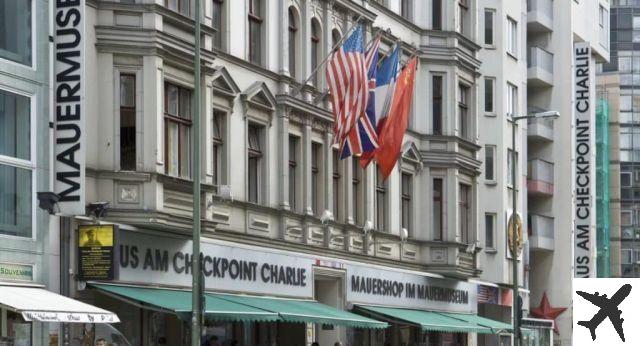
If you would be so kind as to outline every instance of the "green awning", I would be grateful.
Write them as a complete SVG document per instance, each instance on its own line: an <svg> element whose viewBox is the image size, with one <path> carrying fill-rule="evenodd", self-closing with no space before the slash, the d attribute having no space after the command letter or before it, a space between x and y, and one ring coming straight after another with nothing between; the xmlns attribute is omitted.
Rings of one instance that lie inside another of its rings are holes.
<svg viewBox="0 0 640 346"><path fill-rule="evenodd" d="M102 291L121 299L128 300L141 305L146 305L156 309L164 310L175 313L180 317L188 320L192 310L192 296L190 291L157 288L104 284L92 284L92 286ZM205 316L206 319L219 321L253 321L262 322L275 321L279 320L278 314L243 304L236 303L232 301L219 298L215 295L209 294L205 294L206 305Z"/></svg>
<svg viewBox="0 0 640 346"><path fill-rule="evenodd" d="M496 333L492 326L479 324L472 321L471 317L480 319L484 322L486 319L473 315L450 313L444 313L428 311L408 309L358 305L355 309L363 311L375 317L380 316L392 320L399 320L411 324L418 325L425 331L433 331L463 333L470 333L489 334Z"/></svg>
<svg viewBox="0 0 640 346"><path fill-rule="evenodd" d="M510 324L483 317L473 314L447 313L443 312L439 314L449 317L463 320L469 323L477 324L477 325L490 328L494 334L503 333L510 333L512 329L512 325Z"/></svg>
<svg viewBox="0 0 640 346"><path fill-rule="evenodd" d="M380 329L388 327L388 324L356 314L345 311L311 300L286 299L280 298L237 295L217 294L216 297L233 302L276 313L280 316L281 320L288 322L314 323L357 328Z"/></svg>

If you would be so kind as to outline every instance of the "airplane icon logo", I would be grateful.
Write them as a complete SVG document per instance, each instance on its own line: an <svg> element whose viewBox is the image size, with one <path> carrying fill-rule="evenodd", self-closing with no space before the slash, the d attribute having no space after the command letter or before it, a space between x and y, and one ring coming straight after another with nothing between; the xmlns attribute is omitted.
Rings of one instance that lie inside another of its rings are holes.
<svg viewBox="0 0 640 346"><path fill-rule="evenodd" d="M578 321L577 324L590 330L592 340L595 341L596 337L595 329L608 317L622 341L625 342L625 339L622 324L624 320L621 316L622 311L618 309L618 305L629 295L632 288L631 284L624 284L611 298L607 298L607 294L601 295L597 292L593 294L581 291L577 291L576 293L594 305L595 305L601 309L588 321Z"/></svg>

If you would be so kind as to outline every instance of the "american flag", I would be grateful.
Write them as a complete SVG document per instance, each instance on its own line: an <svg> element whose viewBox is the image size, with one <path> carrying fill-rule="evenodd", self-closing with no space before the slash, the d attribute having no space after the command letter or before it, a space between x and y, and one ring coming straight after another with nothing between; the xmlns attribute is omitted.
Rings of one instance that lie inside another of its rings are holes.
<svg viewBox="0 0 640 346"><path fill-rule="evenodd" d="M495 287L483 285L477 285L477 295L478 303L498 304L498 297L500 291L498 287Z"/></svg>
<svg viewBox="0 0 640 346"><path fill-rule="evenodd" d="M341 158L345 158L352 155L372 151L378 147L378 138L375 124L376 120L375 103L375 96L376 80L378 60L378 51L380 44L380 38L378 37L366 53L365 57L365 61L368 71L368 79L369 97L365 115L360 117L356 126L350 130L342 146L341 153Z"/></svg>
<svg viewBox="0 0 640 346"><path fill-rule="evenodd" d="M357 26L353 33L345 42L343 46L332 54L327 63L326 74L332 101L335 125L334 129L335 137L334 142L342 145L347 135L363 115L368 102L369 90L364 52L363 31L361 26Z"/></svg>

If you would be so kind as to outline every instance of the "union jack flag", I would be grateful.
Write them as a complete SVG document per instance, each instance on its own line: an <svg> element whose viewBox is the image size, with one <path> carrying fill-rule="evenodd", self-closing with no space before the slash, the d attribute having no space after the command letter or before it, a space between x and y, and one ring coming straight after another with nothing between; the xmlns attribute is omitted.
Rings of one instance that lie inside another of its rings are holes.
<svg viewBox="0 0 640 346"><path fill-rule="evenodd" d="M326 76L331 96L335 126L334 131L335 135L334 142L342 145L347 135L362 116L368 103L369 91L369 86L367 82L367 71L365 63L363 35L362 26L358 26L340 49L334 52L328 60L326 71Z"/></svg>
<svg viewBox="0 0 640 346"><path fill-rule="evenodd" d="M358 121L357 126L351 129L342 145L341 152L341 159L355 154L359 154L372 151L378 147L378 138L376 128L375 95L378 58L378 51L380 44L380 38L377 38L367 52L365 56L365 61L368 71L368 79L369 97L365 115L360 117Z"/></svg>

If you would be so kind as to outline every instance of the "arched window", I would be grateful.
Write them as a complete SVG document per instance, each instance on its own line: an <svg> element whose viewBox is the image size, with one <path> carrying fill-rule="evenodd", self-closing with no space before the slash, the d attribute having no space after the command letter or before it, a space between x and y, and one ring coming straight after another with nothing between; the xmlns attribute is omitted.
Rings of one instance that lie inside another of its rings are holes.
<svg viewBox="0 0 640 346"><path fill-rule="evenodd" d="M320 47L321 37L321 32L320 25L317 19L313 18L311 22L311 69L312 71L316 69L320 60L320 55L321 51ZM316 73L313 78L313 84L318 86L318 73Z"/></svg>
<svg viewBox="0 0 640 346"><path fill-rule="evenodd" d="M333 29L332 32L332 47L335 49L336 44L340 41L341 37L341 34L338 29Z"/></svg>
<svg viewBox="0 0 640 346"><path fill-rule="evenodd" d="M298 24L297 15L296 11L294 7L289 7L288 14L288 20L289 42L289 72L291 76L295 78L297 74L296 71L297 64L296 63L297 58L296 54L297 50L297 40Z"/></svg>

